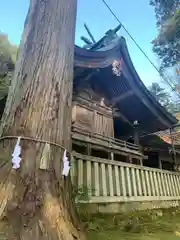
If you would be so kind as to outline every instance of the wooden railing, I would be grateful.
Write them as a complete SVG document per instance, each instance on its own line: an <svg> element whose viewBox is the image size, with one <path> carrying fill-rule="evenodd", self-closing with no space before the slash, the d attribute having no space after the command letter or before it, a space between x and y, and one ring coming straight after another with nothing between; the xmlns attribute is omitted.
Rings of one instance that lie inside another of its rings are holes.
<svg viewBox="0 0 180 240"><path fill-rule="evenodd" d="M89 191L89 202L99 203L112 202L144 201L165 200L176 200L180 199L180 173L172 172L164 170L156 169L120 162L101 159L82 155L77 153L73 153L74 157L74 163L73 161L71 172L73 184L78 188L88 187Z"/></svg>
<svg viewBox="0 0 180 240"><path fill-rule="evenodd" d="M78 133L87 137L88 137L93 140L100 140L105 142L109 144L109 146L114 145L116 145L122 148L128 148L135 151L140 151L138 146L134 144L118 139L113 138L111 137L107 137L97 133L93 133L93 134L81 129L82 128L80 128L76 126L72 126L72 132L74 133Z"/></svg>

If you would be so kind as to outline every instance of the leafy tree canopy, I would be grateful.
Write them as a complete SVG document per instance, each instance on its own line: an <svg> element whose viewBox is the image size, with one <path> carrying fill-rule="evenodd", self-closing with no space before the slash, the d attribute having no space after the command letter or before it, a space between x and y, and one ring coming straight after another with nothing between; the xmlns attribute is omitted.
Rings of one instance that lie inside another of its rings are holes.
<svg viewBox="0 0 180 240"><path fill-rule="evenodd" d="M160 60L161 60L161 68L164 69L164 68L176 66L180 61L180 50L179 52L180 46L180 10L178 6L179 4L177 0L150 0L150 4L155 7L155 12L157 20L157 24L159 31L159 33L156 39L152 41L153 45L153 51L158 55Z"/></svg>
<svg viewBox="0 0 180 240"><path fill-rule="evenodd" d="M173 99L173 102L171 96L164 88L163 88L157 83L152 83L150 87L148 88L151 93L156 100L163 106L172 114L175 115L176 113L180 111L180 101L178 100Z"/></svg>
<svg viewBox="0 0 180 240"><path fill-rule="evenodd" d="M7 95L10 77L11 74L14 69L14 64L15 64L18 47L14 45L11 44L8 39L8 36L5 34L0 33L0 100L6 95Z"/></svg>
<svg viewBox="0 0 180 240"><path fill-rule="evenodd" d="M0 33L0 74L4 74L5 72L12 71L14 67L14 64L16 60L17 51L18 47L14 45L11 44L8 39L8 36L4 34Z"/></svg>
<svg viewBox="0 0 180 240"><path fill-rule="evenodd" d="M155 7L155 12L157 21L157 25L160 26L164 23L171 17L173 16L178 8L179 3L178 2L177 0L150 0L150 4Z"/></svg>

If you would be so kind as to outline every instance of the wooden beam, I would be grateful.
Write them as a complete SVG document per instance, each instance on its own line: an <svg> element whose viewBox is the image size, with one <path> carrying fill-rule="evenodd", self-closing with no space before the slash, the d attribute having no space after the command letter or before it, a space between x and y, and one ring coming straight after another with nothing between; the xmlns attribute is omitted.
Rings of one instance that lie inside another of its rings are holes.
<svg viewBox="0 0 180 240"><path fill-rule="evenodd" d="M119 102L127 98L128 97L132 96L134 94L133 90L129 90L128 92L124 93L119 96L114 98L111 100L112 106L114 106Z"/></svg>

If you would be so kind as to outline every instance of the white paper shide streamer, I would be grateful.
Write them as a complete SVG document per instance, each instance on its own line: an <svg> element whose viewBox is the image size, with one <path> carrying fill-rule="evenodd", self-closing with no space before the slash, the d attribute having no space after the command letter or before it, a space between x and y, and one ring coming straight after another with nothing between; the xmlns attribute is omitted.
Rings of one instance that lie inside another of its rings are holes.
<svg viewBox="0 0 180 240"><path fill-rule="evenodd" d="M69 175L70 167L67 155L67 150L65 149L63 157L63 168L62 175L67 177Z"/></svg>
<svg viewBox="0 0 180 240"><path fill-rule="evenodd" d="M18 137L17 143L16 143L13 154L12 155L12 168L15 169L16 169L20 168L20 164L21 160L22 160L20 156L21 154L21 148L20 143L21 137Z"/></svg>

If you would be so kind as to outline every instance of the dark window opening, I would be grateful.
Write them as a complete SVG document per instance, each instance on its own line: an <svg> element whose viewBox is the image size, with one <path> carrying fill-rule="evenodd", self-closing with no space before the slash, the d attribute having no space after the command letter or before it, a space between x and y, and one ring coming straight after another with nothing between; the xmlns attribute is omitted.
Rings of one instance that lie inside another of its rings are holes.
<svg viewBox="0 0 180 240"><path fill-rule="evenodd" d="M130 138L126 141L129 143L130 143L134 144L134 139L132 138Z"/></svg>
<svg viewBox="0 0 180 240"><path fill-rule="evenodd" d="M78 153L85 154L86 154L87 150L85 149L88 149L84 146L81 146L76 144L72 144L72 150Z"/></svg>
<svg viewBox="0 0 180 240"><path fill-rule="evenodd" d="M143 161L143 165L148 167L155 168L159 168L159 156L157 152L144 152L144 155L148 156L148 159L144 159Z"/></svg>
<svg viewBox="0 0 180 240"><path fill-rule="evenodd" d="M114 154L114 160L117 161L124 162L128 162L127 159L127 157L119 154Z"/></svg>
<svg viewBox="0 0 180 240"><path fill-rule="evenodd" d="M173 171L173 164L169 162L165 161L162 160L161 162L162 166L162 169L170 171Z"/></svg>
<svg viewBox="0 0 180 240"><path fill-rule="evenodd" d="M92 149L91 152L91 156L102 158L108 159L108 152L102 151L103 150Z"/></svg>
<svg viewBox="0 0 180 240"><path fill-rule="evenodd" d="M140 160L136 158L132 158L132 164L139 165L140 165Z"/></svg>

